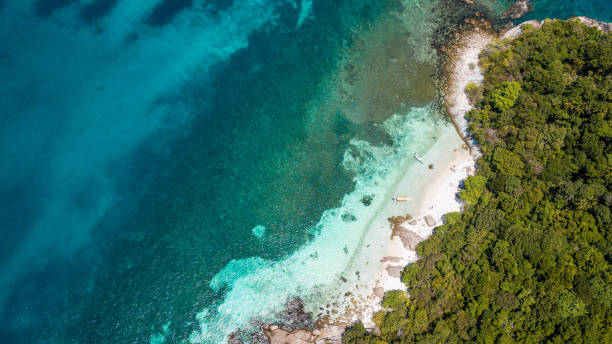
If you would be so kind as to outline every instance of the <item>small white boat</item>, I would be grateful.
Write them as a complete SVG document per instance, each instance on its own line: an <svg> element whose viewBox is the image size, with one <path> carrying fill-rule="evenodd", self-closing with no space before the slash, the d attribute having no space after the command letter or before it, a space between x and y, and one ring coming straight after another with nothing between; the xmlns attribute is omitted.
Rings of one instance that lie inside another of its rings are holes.
<svg viewBox="0 0 612 344"><path fill-rule="evenodd" d="M424 164L424 162L418 153L415 153L414 155L415 159L421 163L422 164Z"/></svg>
<svg viewBox="0 0 612 344"><path fill-rule="evenodd" d="M406 201L410 200L410 198L403 196L395 196L391 199L394 201L398 202L402 201Z"/></svg>

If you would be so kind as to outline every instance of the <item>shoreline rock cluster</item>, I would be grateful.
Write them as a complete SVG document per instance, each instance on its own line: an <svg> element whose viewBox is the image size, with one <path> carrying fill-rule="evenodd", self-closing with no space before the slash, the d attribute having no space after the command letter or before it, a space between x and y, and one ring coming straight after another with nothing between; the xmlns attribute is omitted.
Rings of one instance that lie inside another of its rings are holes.
<svg viewBox="0 0 612 344"><path fill-rule="evenodd" d="M340 337L346 326L342 324L329 323L326 318L317 319L315 322L311 313L305 311L303 301L296 298L288 302L284 311L277 324L270 324L262 327L262 332L269 344L283 344L287 343L296 344L303 344L324 342L324 343L337 341Z"/></svg>
<svg viewBox="0 0 612 344"><path fill-rule="evenodd" d="M532 11L532 7L529 2L529 0L518 0L508 9L499 17L502 19L517 19L523 16L527 13Z"/></svg>

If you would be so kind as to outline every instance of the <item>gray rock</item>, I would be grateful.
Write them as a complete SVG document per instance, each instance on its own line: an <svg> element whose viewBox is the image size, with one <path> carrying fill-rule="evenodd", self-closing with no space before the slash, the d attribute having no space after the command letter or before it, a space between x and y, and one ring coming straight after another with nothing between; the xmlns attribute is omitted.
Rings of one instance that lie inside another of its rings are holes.
<svg viewBox="0 0 612 344"><path fill-rule="evenodd" d="M432 227L436 225L436 222L431 215L427 215L423 217L428 226Z"/></svg>
<svg viewBox="0 0 612 344"><path fill-rule="evenodd" d="M402 259L399 257L386 256L381 259L380 260L381 263L384 263L389 261L397 263L398 262Z"/></svg>
<svg viewBox="0 0 612 344"><path fill-rule="evenodd" d="M417 245L422 241L424 240L424 239L415 233L404 228L399 228L395 229L394 234L395 236L399 236L401 240L404 247L411 250L415 250Z"/></svg>
<svg viewBox="0 0 612 344"><path fill-rule="evenodd" d="M517 19L521 17L527 13L532 10L528 0L518 0L507 10L500 16L503 19L511 18L512 19Z"/></svg>
<svg viewBox="0 0 612 344"><path fill-rule="evenodd" d="M612 32L612 23L608 23L595 20L587 17L581 16L575 18L587 26L591 27L595 27L602 31L602 32L607 33Z"/></svg>
<svg viewBox="0 0 612 344"><path fill-rule="evenodd" d="M397 278L401 277L401 274L404 268L402 267L404 266L387 266L386 269L388 273L391 277L397 277Z"/></svg>

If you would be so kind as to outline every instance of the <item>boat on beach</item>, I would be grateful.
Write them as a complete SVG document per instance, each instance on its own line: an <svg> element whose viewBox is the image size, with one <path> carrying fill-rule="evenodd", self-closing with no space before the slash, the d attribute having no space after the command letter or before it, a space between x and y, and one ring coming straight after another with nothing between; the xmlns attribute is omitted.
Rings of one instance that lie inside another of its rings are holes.
<svg viewBox="0 0 612 344"><path fill-rule="evenodd" d="M414 155L415 159L421 163L422 164L424 164L424 162L418 153L415 153Z"/></svg>
<svg viewBox="0 0 612 344"><path fill-rule="evenodd" d="M392 200L398 202L402 201L406 201L411 200L407 197L403 196L393 196Z"/></svg>

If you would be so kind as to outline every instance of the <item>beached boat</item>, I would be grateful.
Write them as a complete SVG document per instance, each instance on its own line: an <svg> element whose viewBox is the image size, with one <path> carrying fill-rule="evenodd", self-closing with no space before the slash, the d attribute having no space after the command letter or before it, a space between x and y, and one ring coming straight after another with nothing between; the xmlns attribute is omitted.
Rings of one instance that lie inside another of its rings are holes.
<svg viewBox="0 0 612 344"><path fill-rule="evenodd" d="M424 164L424 162L418 153L415 153L414 155L415 159L421 163L422 164Z"/></svg>
<svg viewBox="0 0 612 344"><path fill-rule="evenodd" d="M395 201L406 201L411 200L407 197L403 196L393 196L392 200Z"/></svg>

